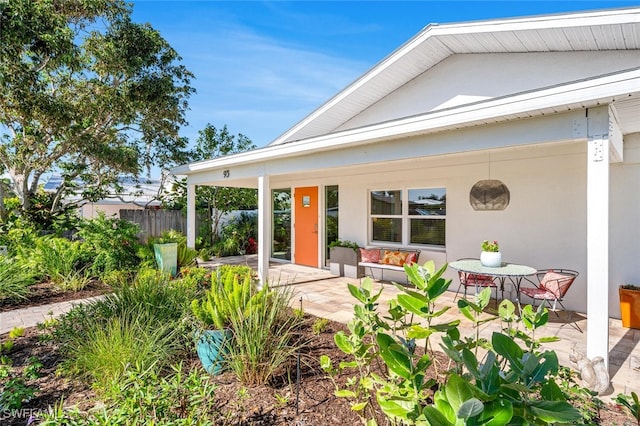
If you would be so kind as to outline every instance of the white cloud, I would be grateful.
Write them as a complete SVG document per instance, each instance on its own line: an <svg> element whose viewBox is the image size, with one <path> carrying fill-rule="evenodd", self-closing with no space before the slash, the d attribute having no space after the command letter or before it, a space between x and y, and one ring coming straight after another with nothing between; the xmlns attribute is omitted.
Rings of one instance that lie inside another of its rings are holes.
<svg viewBox="0 0 640 426"><path fill-rule="evenodd" d="M277 137L352 81L369 67L365 63L316 51L312 47L267 37L241 26L219 25L210 30L177 34L163 34L182 56L184 64L197 76L193 83L198 92L190 98L191 111L187 114L191 129L184 129L183 135L195 134L208 122L220 127L227 123L232 133L244 133L259 145L264 145Z"/></svg>

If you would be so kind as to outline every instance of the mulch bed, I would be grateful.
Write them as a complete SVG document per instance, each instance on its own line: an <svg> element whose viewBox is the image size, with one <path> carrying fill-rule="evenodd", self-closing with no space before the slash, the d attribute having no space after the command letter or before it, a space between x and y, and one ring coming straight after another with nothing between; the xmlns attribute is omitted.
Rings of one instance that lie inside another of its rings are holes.
<svg viewBox="0 0 640 426"><path fill-rule="evenodd" d="M0 300L0 312L5 312L23 308L46 305L66 301L78 300L96 296L111 292L112 288L98 280L92 280L84 289L76 291L64 291L57 289L53 283L49 282L38 283L30 286L27 299L21 300Z"/></svg>

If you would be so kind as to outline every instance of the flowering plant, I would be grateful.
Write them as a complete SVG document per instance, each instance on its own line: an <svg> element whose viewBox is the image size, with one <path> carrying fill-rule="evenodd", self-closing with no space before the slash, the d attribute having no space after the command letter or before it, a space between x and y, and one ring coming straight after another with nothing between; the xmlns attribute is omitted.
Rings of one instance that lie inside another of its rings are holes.
<svg viewBox="0 0 640 426"><path fill-rule="evenodd" d="M497 241L490 242L489 240L484 240L481 246L482 247L482 251L489 252L498 252L499 250L499 245Z"/></svg>

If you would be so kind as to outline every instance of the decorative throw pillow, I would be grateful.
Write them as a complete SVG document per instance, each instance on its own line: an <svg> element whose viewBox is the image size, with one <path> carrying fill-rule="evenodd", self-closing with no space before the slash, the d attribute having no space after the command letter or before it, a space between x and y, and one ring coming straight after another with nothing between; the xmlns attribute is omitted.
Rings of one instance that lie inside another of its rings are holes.
<svg viewBox="0 0 640 426"><path fill-rule="evenodd" d="M418 253L414 252L408 252L405 259L405 263L409 265L413 265L412 264L417 262L418 260Z"/></svg>
<svg viewBox="0 0 640 426"><path fill-rule="evenodd" d="M380 259L380 250L378 249L368 249L360 248L361 260L362 262L371 263L379 263Z"/></svg>
<svg viewBox="0 0 640 426"><path fill-rule="evenodd" d="M380 263L385 264L397 266L403 266L406 260L406 252L385 250L382 258Z"/></svg>

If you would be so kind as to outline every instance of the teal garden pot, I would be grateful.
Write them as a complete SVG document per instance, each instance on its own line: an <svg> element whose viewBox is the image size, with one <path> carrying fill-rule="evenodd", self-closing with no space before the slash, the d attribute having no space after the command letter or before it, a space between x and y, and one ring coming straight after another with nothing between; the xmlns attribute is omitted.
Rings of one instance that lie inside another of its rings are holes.
<svg viewBox="0 0 640 426"><path fill-rule="evenodd" d="M223 372L225 365L225 361L229 351L229 346L233 336L231 328L223 330L205 330L200 333L197 338L197 354L205 370L212 375L217 375Z"/></svg>

